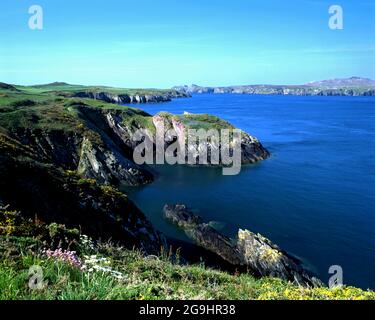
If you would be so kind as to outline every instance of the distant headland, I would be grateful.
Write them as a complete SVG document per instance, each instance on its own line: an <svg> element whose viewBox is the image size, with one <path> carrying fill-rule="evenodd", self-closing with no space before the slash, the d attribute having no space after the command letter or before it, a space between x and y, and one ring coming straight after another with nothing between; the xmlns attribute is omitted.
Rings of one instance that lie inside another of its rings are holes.
<svg viewBox="0 0 375 320"><path fill-rule="evenodd" d="M375 81L371 79L353 76L349 78L342 78L311 82L301 85L263 85L265 84L251 85L225 86L221 87L205 87L193 84L189 86L185 85L181 86L176 86L172 89L189 94L249 94L272 95L287 95L310 96L375 96Z"/></svg>

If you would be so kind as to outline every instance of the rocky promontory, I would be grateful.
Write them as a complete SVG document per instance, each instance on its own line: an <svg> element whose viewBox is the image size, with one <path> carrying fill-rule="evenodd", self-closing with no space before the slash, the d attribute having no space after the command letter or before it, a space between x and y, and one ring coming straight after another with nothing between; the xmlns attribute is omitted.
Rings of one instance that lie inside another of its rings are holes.
<svg viewBox="0 0 375 320"><path fill-rule="evenodd" d="M237 239L231 239L222 234L208 224L204 222L202 218L194 214L184 205L179 204L177 205L166 205L163 210L166 219L180 228L184 230L188 237L195 241L196 244L214 253L235 266L242 267L246 267L253 275L276 277L293 282L299 285L306 286L320 286L322 283L308 271L304 268L301 261L282 250L268 239L259 234L255 234L247 230L239 230Z"/></svg>

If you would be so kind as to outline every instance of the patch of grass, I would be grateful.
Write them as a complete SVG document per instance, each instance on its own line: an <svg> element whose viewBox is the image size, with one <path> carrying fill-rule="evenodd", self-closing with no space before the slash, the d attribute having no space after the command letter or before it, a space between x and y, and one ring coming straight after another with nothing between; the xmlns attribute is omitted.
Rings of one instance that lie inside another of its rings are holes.
<svg viewBox="0 0 375 320"><path fill-rule="evenodd" d="M142 114L133 113L131 116L123 117L123 122L122 120L123 125L124 125L135 130L138 129L147 129L153 135L156 131L155 127L153 123L153 119L152 116L146 116Z"/></svg>

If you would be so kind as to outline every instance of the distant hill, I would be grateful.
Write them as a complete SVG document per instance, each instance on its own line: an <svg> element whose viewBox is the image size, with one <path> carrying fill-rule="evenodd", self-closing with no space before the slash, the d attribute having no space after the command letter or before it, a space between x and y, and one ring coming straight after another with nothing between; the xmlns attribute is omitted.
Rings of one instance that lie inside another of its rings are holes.
<svg viewBox="0 0 375 320"><path fill-rule="evenodd" d="M65 86L69 86L69 84L64 82L52 82L52 83L37 85L30 86L36 88L53 87Z"/></svg>
<svg viewBox="0 0 375 320"><path fill-rule="evenodd" d="M324 81L318 81L307 83L306 86L315 87L326 87L332 88L353 87L368 87L375 86L375 81L371 79L367 78L357 77L354 76L349 78L322 80Z"/></svg>

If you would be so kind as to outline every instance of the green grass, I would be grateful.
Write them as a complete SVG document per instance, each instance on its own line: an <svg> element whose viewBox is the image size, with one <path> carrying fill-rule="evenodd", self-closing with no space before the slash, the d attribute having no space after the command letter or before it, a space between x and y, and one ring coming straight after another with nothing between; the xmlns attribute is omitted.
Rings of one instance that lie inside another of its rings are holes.
<svg viewBox="0 0 375 320"><path fill-rule="evenodd" d="M180 116L180 120L188 127L194 129L207 129L205 130L214 129L218 129L216 130L225 129L234 129L234 127L229 123L215 116L214 116L207 114L188 114L186 115Z"/></svg>
<svg viewBox="0 0 375 320"><path fill-rule="evenodd" d="M47 258L43 255L35 240L22 238L1 238L0 246L3 250L0 256L0 300L21 300L25 299L60 300L95 300L122 299L157 300L218 299L241 300L259 299L286 300L290 299L343 300L375 299L375 292L349 287L345 287L333 289L323 288L308 289L296 286L279 279L271 278L256 279L249 274L239 274L235 275L207 268L202 265L182 265L172 259L165 253L158 256L145 256L136 250L129 250L106 243L97 245L96 249L91 249L86 253L84 249L79 253L82 259L84 254L94 254L100 257L107 257L110 262L110 267L123 275L121 280L106 272L98 271L92 272L82 271L63 262ZM33 264L41 267L43 271L44 288L40 290L30 289L28 285L28 270ZM12 252L11 258L4 254L4 247L8 247L8 252Z"/></svg>

